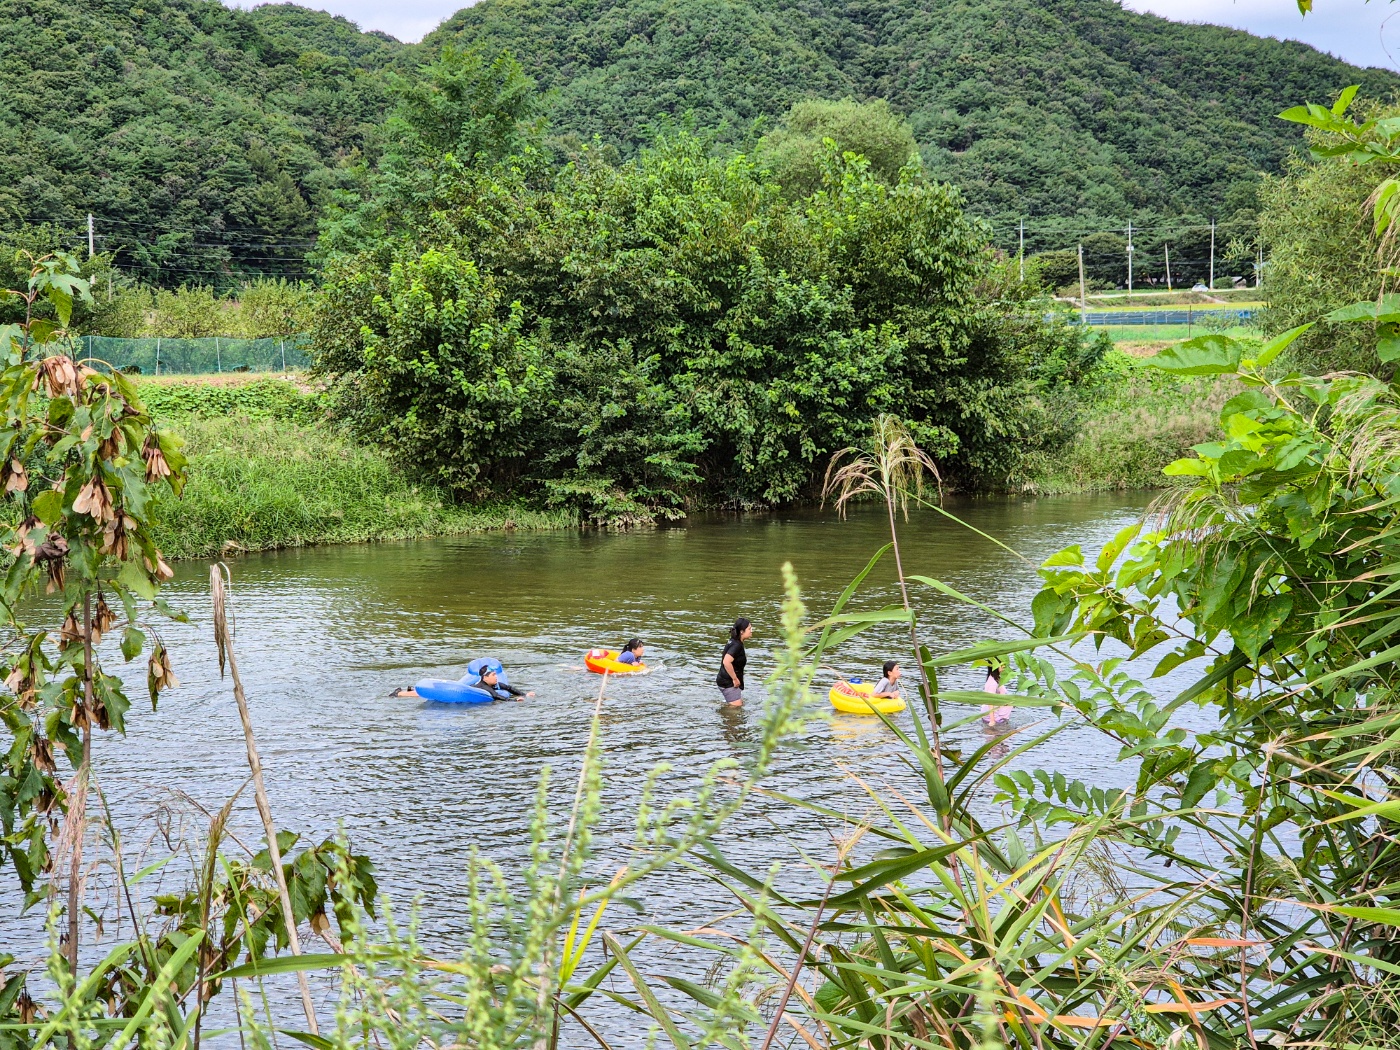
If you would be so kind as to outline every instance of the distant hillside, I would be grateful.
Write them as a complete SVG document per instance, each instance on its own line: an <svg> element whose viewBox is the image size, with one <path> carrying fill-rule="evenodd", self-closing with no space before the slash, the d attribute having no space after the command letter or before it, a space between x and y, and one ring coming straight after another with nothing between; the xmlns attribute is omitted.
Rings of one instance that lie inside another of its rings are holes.
<svg viewBox="0 0 1400 1050"><path fill-rule="evenodd" d="M162 283L226 281L240 273L301 273L320 204L342 180L368 135L382 120L386 100L382 70L405 46L381 34L363 34L346 20L284 4L241 12L204 0L0 0L0 157L0 225L48 222L83 240L87 212L97 215L100 246L120 249L119 263Z"/></svg>
<svg viewBox="0 0 1400 1050"><path fill-rule="evenodd" d="M461 11L418 47L288 3L235 11L214 0L0 0L0 232L18 223L53 223L74 243L85 241L85 216L96 215L99 247L119 250L119 264L161 284L203 281L226 287L248 274L301 275L319 214L365 156L372 161L387 103L386 68L412 69L446 41L511 49L548 94L555 136L612 142L629 152L648 139L659 121L690 120L731 143L751 142L756 120L771 123L801 97L885 97L912 122L930 174L960 184L973 209L1009 227L1023 215L1032 217L1030 248L1064 241L1064 231L1186 215L1227 217L1251 206L1258 171L1276 171L1300 133L1273 115L1297 101L1326 99L1347 83L1360 82L1370 96L1393 97L1400 78L1378 70L1361 71L1305 46L1125 12L1111 0L484 0Z"/></svg>
<svg viewBox="0 0 1400 1050"><path fill-rule="evenodd" d="M1274 118L1280 110L1299 101L1328 99L1346 84L1360 82L1369 96L1392 97L1400 78L1379 70L1360 70L1311 48L1215 27L1179 24L1123 10L1114 0L484 0L456 14L424 43L471 42L512 49L542 87L554 92L554 130L636 146L656 120L692 114L701 127L727 124L726 138L743 141L756 118L778 116L801 97L885 97L910 118L930 174L959 183L975 210L1009 224L1024 215L1122 221L1162 215L1227 215L1250 204L1257 171L1277 171L1285 155L1302 141L1298 129Z"/></svg>

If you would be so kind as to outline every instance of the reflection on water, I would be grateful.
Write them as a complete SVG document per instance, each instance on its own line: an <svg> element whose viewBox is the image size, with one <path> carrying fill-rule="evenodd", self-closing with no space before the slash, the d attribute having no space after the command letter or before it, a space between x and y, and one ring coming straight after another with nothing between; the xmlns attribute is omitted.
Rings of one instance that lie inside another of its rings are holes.
<svg viewBox="0 0 1400 1050"><path fill-rule="evenodd" d="M463 866L473 846L507 864L522 853L533 790L544 766L561 785L575 776L600 679L580 667L584 650L642 636L654 673L609 680L603 726L609 782L602 841L619 850L630 840L641 775L659 761L671 763L664 790L688 792L711 762L750 754L781 601L779 565L791 561L813 614L821 613L887 537L883 513L857 511L847 520L807 511L764 516L692 520L687 527L633 532L506 533L436 541L296 551L244 558L232 563L238 652L279 823L323 837L341 824L356 848L378 861L381 888L399 905L421 898L425 942L449 950L464 931ZM134 842L152 833L147 817L177 789L214 810L243 785L246 768L236 709L218 674L210 635L206 569L182 565L171 597L192 619L165 632L182 683L153 714L134 706L127 740L102 737L95 748L96 773ZM1036 587L1035 563L1072 541L1092 550L1142 511L1135 496L968 503L953 509L1025 555L1026 562L936 514L912 512L903 534L906 571L940 577L974 598L1023 617ZM805 739L779 756L773 788L818 800L858 821L870 807L842 770L917 799L920 781L901 759L893 737L877 720L845 716L812 725ZM724 849L755 872L773 862L829 853L839 824L760 800L725 832ZM461 707L388 698L391 689L426 676L456 676L479 654L500 657L514 682L539 693L524 703ZM916 589L921 631L935 652L955 649L1007 630L977 610ZM1131 772L1109 769L1114 752L1093 734L1072 729L1020 763L1127 785ZM713 885L688 870L675 870L647 885L645 901L665 904L670 921L691 922L729 906ZM728 625L741 614L753 621L747 708L720 711L714 678ZM877 678L881 660L906 656L899 628L872 629L832 657L832 671ZM6 881L0 932L7 950L41 948L32 935L35 917L14 920L15 888ZM858 608L898 602L890 564L870 575ZM969 753L988 741L975 722L957 731L955 744ZM964 667L945 676L949 688L979 688L979 673ZM244 797L237 820L250 842L259 836L250 798ZM811 870L794 863L783 880L811 888ZM1026 727L1044 714L1017 711L1012 724Z"/></svg>

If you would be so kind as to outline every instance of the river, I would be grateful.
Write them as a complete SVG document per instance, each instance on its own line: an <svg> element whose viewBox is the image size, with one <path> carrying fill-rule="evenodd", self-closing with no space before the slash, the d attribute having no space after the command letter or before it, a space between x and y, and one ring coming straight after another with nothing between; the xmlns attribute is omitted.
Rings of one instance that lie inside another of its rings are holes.
<svg viewBox="0 0 1400 1050"><path fill-rule="evenodd" d="M465 931L464 863L472 847L510 868L522 856L530 804L542 767L551 766L561 805L576 773L600 679L580 668L584 650L642 636L653 674L611 681L604 707L608 786L601 832L603 854L630 840L642 774L658 762L671 763L670 790L690 790L711 762L748 754L776 632L781 564L791 561L815 619L888 537L883 511L860 507L847 520L819 510L691 520L684 526L627 532L499 533L430 541L284 551L231 561L240 669L247 685L274 810L281 826L306 830L316 841L339 828L377 863L381 888L401 909L418 899L425 945L451 952ZM126 740L103 735L95 745L95 769L133 853L155 854L203 820L179 793L216 810L247 778L244 746L229 686L219 678L209 624L207 567L185 563L171 586L171 601L192 619L165 632L181 682L152 714L140 699L133 706ZM951 503L952 510L1022 553L1029 564L932 511L912 509L901 529L906 571L938 577L979 600L1024 619L1038 582L1033 565L1070 542L1092 551L1145 510L1144 497L1113 496ZM874 719L844 716L814 723L779 759L771 786L861 815L868 809L840 767L917 791L890 732ZM758 803L735 820L722 837L728 855L761 875L775 859L791 863L787 879L816 886L798 851L828 852L833 827L778 804ZM391 689L426 676L457 677L476 655L497 655L537 697L525 702L462 708L388 697ZM655 918L688 924L730 906L716 885L680 868L648 882L640 896ZM921 632L934 651L948 651L1009 631L978 611L916 588ZM1087 731L1071 729L1022 762L1105 783L1127 783L1132 771L1111 769L1115 749ZM739 614L756 624L749 650L749 708L720 712L714 677L727 626ZM887 626L848 643L832 661L845 673L874 679L884 658L907 657L899 629ZM38 911L17 919L13 876L6 872L0 938L27 963L42 957ZM891 563L870 578L858 604L866 609L898 601ZM243 797L235 822L249 842L261 838L250 796ZM950 688L977 688L982 674L964 667L945 676ZM961 729L956 743L979 745L981 728ZM1020 710L1012 721L1023 728L1045 714ZM144 668L131 681L134 696L144 695Z"/></svg>

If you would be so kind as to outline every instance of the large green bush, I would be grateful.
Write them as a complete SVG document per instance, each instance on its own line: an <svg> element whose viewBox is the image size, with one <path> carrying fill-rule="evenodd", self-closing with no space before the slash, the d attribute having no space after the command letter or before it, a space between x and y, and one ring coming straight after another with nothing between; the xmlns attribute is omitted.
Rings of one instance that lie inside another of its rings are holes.
<svg viewBox="0 0 1400 1050"><path fill-rule="evenodd" d="M715 156L701 138L681 133L617 168L585 158L555 175L526 161L461 169L438 187L439 201L407 235L334 260L328 269L314 334L319 367L335 379L345 414L399 458L465 494L525 485L603 517L647 515L695 501L743 505L788 500L807 494L830 453L860 439L878 412L899 413L967 482L1001 481L1016 471L1021 453L1049 435L1042 398L1087 352L1072 328L1043 325L1044 304L1014 282L989 252L985 228L964 214L956 190L907 176L895 187L872 175L863 157L826 151L821 190L794 203L746 155Z"/></svg>

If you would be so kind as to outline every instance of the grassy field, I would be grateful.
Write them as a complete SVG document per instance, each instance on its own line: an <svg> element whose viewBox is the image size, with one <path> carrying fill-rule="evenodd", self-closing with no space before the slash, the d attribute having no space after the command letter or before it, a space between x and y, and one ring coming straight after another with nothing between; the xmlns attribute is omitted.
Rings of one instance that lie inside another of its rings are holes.
<svg viewBox="0 0 1400 1050"><path fill-rule="evenodd" d="M575 525L573 515L510 503L467 506L455 504L436 488L414 484L378 452L360 444L324 420L319 398L286 382L261 378L250 381L206 383L185 377L180 381L141 380L140 391L162 427L182 436L190 459L189 480L181 499L161 508L157 540L168 557L189 558L306 545L412 538L505 528L548 529Z"/></svg>
<svg viewBox="0 0 1400 1050"><path fill-rule="evenodd" d="M1201 324L1185 325L1112 325L1096 326L1095 330L1105 332L1116 343L1156 343L1163 344L1206 335L1220 330ZM1223 333L1239 338L1257 337L1258 333L1253 328L1233 327Z"/></svg>

